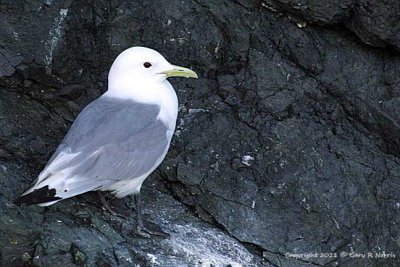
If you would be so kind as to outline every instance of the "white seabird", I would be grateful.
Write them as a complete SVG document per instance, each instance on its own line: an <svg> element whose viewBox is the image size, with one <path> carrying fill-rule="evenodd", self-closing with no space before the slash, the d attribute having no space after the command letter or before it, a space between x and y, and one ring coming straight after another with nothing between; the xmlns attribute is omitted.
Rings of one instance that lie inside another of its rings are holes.
<svg viewBox="0 0 400 267"><path fill-rule="evenodd" d="M138 196L143 182L158 166L163 160L168 150L176 123L178 108L178 102L176 94L173 88L166 78L171 77L190 77L197 78L196 73L189 69L172 65L159 53L151 49L143 47L132 47L122 52L113 63L108 76L108 91L84 108L72 125L69 131L45 167L31 187L13 202L19 205L38 204L42 206L47 206L68 198L90 191L111 191L118 198L133 194ZM140 209L137 216L140 221ZM136 203L140 205L138 197Z"/></svg>

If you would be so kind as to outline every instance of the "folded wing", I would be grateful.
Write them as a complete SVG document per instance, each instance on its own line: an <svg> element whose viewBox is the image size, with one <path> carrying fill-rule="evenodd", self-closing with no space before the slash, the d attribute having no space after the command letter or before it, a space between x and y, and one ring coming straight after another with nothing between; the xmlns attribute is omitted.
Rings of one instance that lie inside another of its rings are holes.
<svg viewBox="0 0 400 267"><path fill-rule="evenodd" d="M167 134L168 126L158 119L159 106L139 103L129 100L121 100L103 96L91 103L80 113L62 142L31 188L15 201L16 204L35 204L50 205L60 200L90 191L97 190L113 190L117 196L121 197L139 190L142 182L163 160L170 144L170 135Z"/></svg>

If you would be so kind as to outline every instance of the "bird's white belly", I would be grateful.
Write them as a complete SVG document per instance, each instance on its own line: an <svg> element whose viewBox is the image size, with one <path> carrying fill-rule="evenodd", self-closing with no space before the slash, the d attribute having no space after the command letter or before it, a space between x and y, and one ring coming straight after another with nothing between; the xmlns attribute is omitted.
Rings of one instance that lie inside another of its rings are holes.
<svg viewBox="0 0 400 267"><path fill-rule="evenodd" d="M131 194L134 194L139 193L142 184L147 177L150 173L146 173L145 175L139 177L124 181L120 181L110 185L106 187L103 187L99 190L104 191L112 191L114 192L116 197L121 198Z"/></svg>

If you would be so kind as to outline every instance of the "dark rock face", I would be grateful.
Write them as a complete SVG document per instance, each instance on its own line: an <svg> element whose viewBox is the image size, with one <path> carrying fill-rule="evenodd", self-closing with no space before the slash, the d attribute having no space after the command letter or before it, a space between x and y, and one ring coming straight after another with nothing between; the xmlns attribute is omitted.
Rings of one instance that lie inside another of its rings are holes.
<svg viewBox="0 0 400 267"><path fill-rule="evenodd" d="M293 266L400 266L400 249L400 130L399 126L400 50L399 1L346 0L328 1L297 1L275 0L251 1L91 1L91 5L79 1L1 1L0 6L0 130L0 185L0 261L2 266L131 266L135 263L141 266ZM20 208L10 204L36 177L80 110L106 90L108 69L116 55L124 49L135 45L149 46L159 51L172 63L194 68L202 78L195 80L172 80L181 104L177 130L169 154L159 170L147 180L143 194L147 219L163 228L172 237L144 239L131 234L135 221L131 198L112 201L112 206L130 218L115 217L100 209L95 193L63 201L49 208L29 207Z"/></svg>

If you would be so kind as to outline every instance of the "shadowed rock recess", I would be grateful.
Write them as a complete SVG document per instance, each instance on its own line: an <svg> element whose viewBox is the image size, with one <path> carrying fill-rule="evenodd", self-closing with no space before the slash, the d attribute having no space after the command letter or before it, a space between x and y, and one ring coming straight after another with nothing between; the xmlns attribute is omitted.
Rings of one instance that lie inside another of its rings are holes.
<svg viewBox="0 0 400 267"><path fill-rule="evenodd" d="M100 0L84 1L38 0L24 1L2 0L0 5L0 262L2 266L362 266L400 266L400 1L348 0L329 0L144 1ZM107 71L117 54L128 47L138 45L150 47L161 52L170 62L193 68L201 77L196 80L176 79L171 81L176 88L180 103L178 125L168 157L161 166L145 183L143 191L146 218L170 234L169 238L141 238L132 234L135 223L132 197L111 201L111 205L128 218L114 217L101 208L97 195L91 193L61 202L48 208L15 206L10 202L26 189L42 169L80 110L107 89Z"/></svg>

